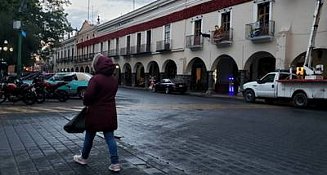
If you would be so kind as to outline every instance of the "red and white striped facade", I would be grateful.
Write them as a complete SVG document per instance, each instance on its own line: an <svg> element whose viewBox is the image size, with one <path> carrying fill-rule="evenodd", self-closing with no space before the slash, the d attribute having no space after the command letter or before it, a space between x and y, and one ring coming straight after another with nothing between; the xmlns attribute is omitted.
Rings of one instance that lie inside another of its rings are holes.
<svg viewBox="0 0 327 175"><path fill-rule="evenodd" d="M67 70L72 71L92 71L90 65L94 54L100 52L113 58L117 66L117 73L123 85L147 87L149 76L153 76L157 79L168 78L183 78L189 85L191 90L200 91L213 90L219 93L226 93L231 83L231 76L236 86L250 80L257 79L267 72L277 69L287 69L291 66L296 67L301 66L308 43L316 0L299 0L295 1L283 0L159 0L115 19L98 25L90 25L86 22L76 36L62 42L62 47L57 48L57 52L54 56L55 64L55 71ZM313 53L313 64L323 64L327 71L327 7L324 3L316 41L316 49ZM222 27L224 31L219 33L214 26ZM326 70L323 76L327 76Z"/></svg>

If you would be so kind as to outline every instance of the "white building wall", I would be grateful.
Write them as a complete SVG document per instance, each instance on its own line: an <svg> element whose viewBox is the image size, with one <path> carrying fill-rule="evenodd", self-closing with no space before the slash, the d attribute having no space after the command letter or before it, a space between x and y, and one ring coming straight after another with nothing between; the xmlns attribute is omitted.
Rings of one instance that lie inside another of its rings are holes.
<svg viewBox="0 0 327 175"><path fill-rule="evenodd" d="M271 42L259 43L254 43L246 38L245 34L246 30L245 25L257 21L257 4L251 1L211 12L211 13L202 14L183 20L172 23L171 26L172 51L169 53L162 53L156 52L156 42L164 39L164 26L155 27L129 34L131 41L131 46L136 46L137 40L137 32L142 34L142 44L146 44L146 31L151 29L151 48L152 54L143 56L131 57L127 59L121 56L116 62L122 69L126 62L130 64L133 72L136 63L141 62L148 73L148 63L154 61L158 63L160 72L164 72L164 67L167 60L172 60L177 64L177 75L190 75L190 66L194 58L200 58L205 64L207 70L214 70L217 59L223 55L227 55L233 58L237 65L239 70L244 70L247 62L255 53L261 52L265 52L269 53L276 58L276 69L285 69L289 67L291 62L300 54L306 51L308 43L310 31L313 19L313 14L315 6L315 1L309 0L299 0L295 1L283 0L275 0L271 2L270 18L275 21L275 31L273 40ZM98 30L95 36L102 36L111 33L167 15L173 12L179 11L197 4L203 3L210 0L186 0L168 1L160 0L128 14L98 26ZM202 33L210 34L214 29L215 25L220 25L221 21L221 14L226 11L231 11L231 27L233 30L233 41L232 45L228 47L220 48L213 44L210 38L204 38L203 48L199 50L193 51L186 47L186 35L194 35L194 25L193 21L197 19L202 19ZM323 9L317 36L316 43L316 48L327 48L327 8L325 3ZM120 48L126 47L126 35L120 38ZM116 40L112 37L109 50L116 48ZM107 41L105 41L103 51L107 50ZM100 48L98 43L95 48Z"/></svg>

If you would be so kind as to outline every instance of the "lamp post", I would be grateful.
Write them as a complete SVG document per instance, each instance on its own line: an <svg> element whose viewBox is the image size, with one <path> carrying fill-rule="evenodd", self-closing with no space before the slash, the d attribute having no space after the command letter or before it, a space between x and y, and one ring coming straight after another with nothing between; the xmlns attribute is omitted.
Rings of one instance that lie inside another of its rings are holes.
<svg viewBox="0 0 327 175"><path fill-rule="evenodd" d="M6 57L5 59L4 57L5 53L10 52L8 53L13 52L13 48L9 46L8 41L6 40L4 40L2 47L0 44L0 54L1 52L0 57L0 77L1 79L5 70L3 68L5 67L2 65L7 65ZM5 68L7 68L6 66Z"/></svg>

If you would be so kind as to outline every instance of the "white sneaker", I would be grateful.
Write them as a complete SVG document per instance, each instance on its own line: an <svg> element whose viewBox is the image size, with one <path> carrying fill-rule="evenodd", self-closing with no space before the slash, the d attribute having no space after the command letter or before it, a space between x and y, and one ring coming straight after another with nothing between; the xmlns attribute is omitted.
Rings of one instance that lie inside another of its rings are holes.
<svg viewBox="0 0 327 175"><path fill-rule="evenodd" d="M119 164L112 164L109 166L109 170L116 172L119 172L121 169L121 165Z"/></svg>
<svg viewBox="0 0 327 175"><path fill-rule="evenodd" d="M83 155L74 155L74 157L73 158L76 163L78 163L82 165L86 165L87 163L87 159L83 159L82 156Z"/></svg>

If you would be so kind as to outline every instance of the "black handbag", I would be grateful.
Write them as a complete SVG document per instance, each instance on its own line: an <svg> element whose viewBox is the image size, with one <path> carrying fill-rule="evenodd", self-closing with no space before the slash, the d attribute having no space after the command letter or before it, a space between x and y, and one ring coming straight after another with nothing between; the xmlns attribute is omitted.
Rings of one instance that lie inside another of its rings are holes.
<svg viewBox="0 0 327 175"><path fill-rule="evenodd" d="M75 117L66 124L64 126L64 130L69 133L83 133L85 130L86 129L85 124L85 119L87 111L88 110L87 107L84 107Z"/></svg>

